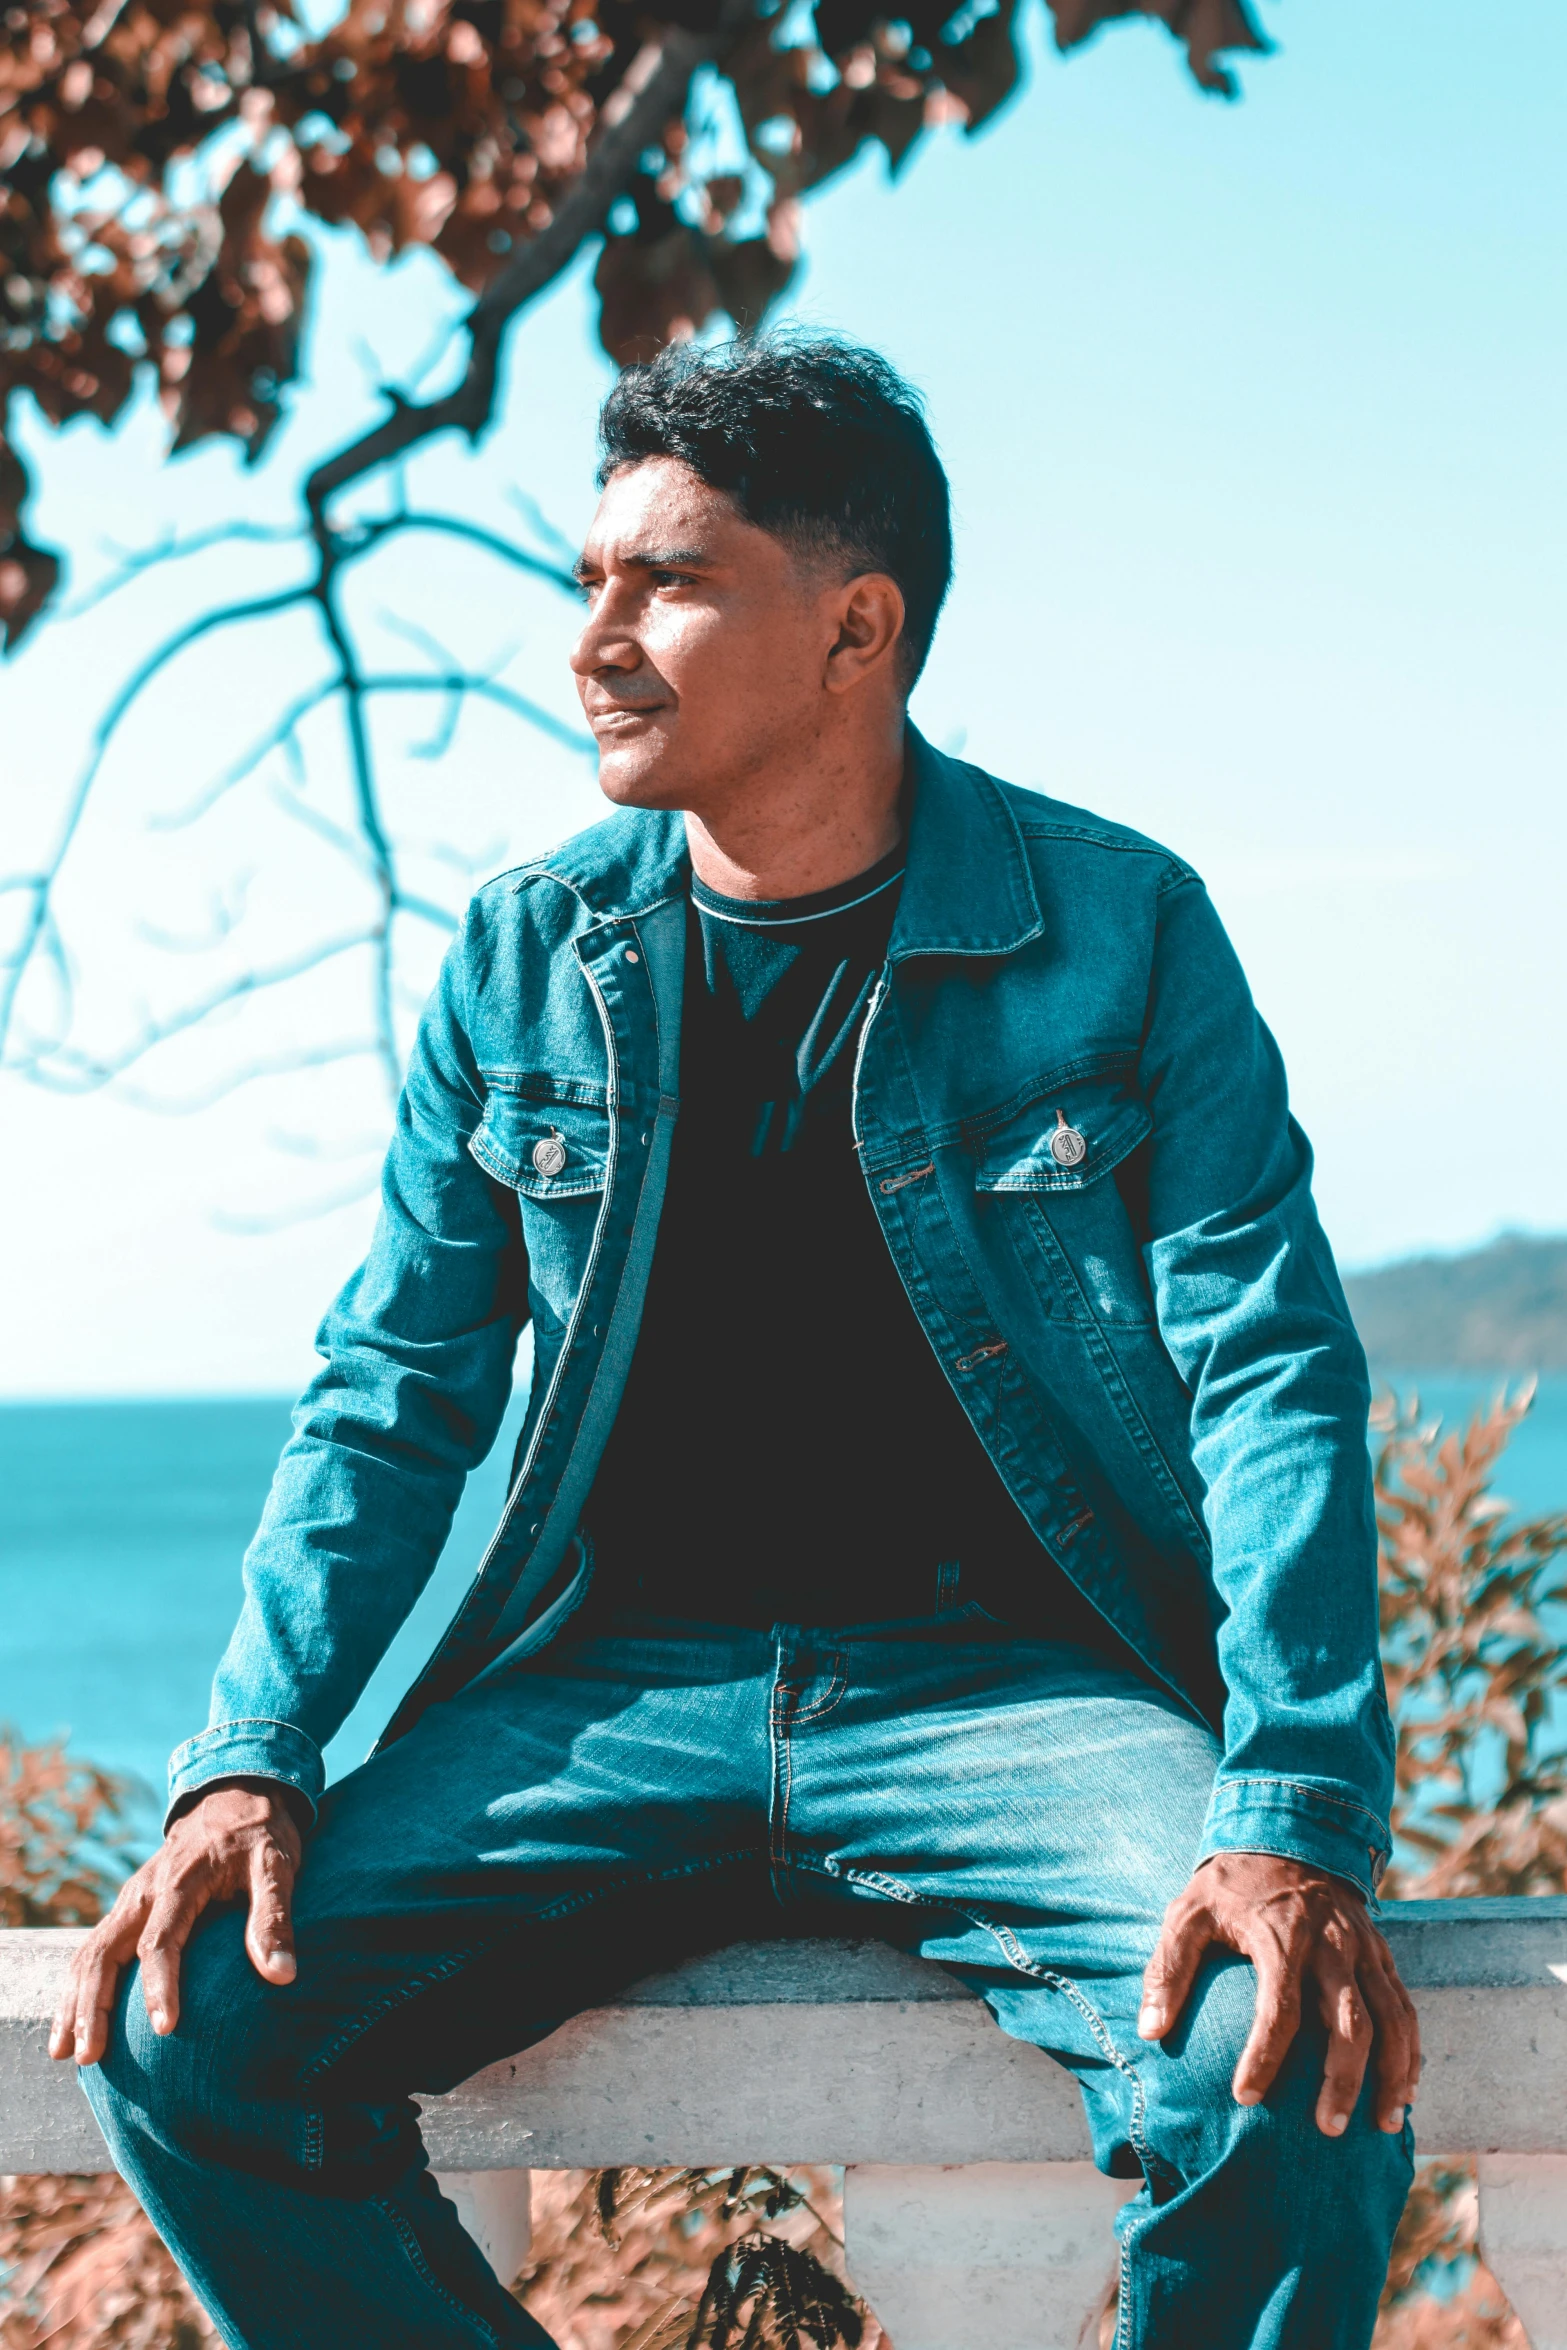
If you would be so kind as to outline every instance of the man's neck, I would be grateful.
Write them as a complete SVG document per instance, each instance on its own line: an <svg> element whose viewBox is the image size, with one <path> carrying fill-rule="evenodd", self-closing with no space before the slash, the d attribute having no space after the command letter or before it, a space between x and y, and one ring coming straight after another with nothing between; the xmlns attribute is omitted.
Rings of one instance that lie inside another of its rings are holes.
<svg viewBox="0 0 1567 2350"><path fill-rule="evenodd" d="M899 845L906 827L902 741L847 773L798 775L708 816L687 810L685 821L693 869L704 884L720 894L737 899L781 900L807 896L832 888L881 862Z"/></svg>

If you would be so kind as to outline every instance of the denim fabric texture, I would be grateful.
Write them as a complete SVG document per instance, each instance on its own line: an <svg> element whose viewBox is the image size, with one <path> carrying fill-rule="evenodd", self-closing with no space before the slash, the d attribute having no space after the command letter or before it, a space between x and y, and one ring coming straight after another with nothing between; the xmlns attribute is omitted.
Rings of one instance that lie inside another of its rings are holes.
<svg viewBox="0 0 1567 2350"><path fill-rule="evenodd" d="M1241 2109L1228 2088L1254 2009L1250 1966L1211 1956L1176 2029L1157 2046L1135 2037L1141 1969L1201 1846L1220 1747L1186 1704L1089 1649L1026 1639L963 1604L921 1622L763 1631L599 1613L592 1603L559 1640L426 1708L407 1733L326 1794L296 1893L299 1979L279 1990L250 1968L239 1912L209 1913L186 1951L182 2015L171 2037L152 2035L133 1968L104 2063L82 2076L114 2156L234 2350L461 2350L548 2340L497 2284L427 2173L410 2093L442 2091L633 1977L747 1933L871 1933L942 1963L986 2002L1002 2030L1059 2058L1080 2082L1100 2167L1144 2184L1120 2214L1120 2350L1365 2350L1411 2165L1411 2136L1376 2129L1369 2086L1341 2139L1313 2123L1325 2041L1310 2014L1265 2103Z"/></svg>
<svg viewBox="0 0 1567 2350"><path fill-rule="evenodd" d="M1221 1758L1199 1850L1264 1849L1324 1867L1370 1891L1386 1863L1393 1746L1378 1658L1366 1367L1310 1196L1311 1151L1289 1113L1283 1066L1201 882L1180 859L1137 834L939 755L913 735L909 860L888 959L859 1040L855 1143L883 1233L931 1345L1040 1544L1191 1715L1218 1733ZM171 1758L172 1797L238 1771L270 1775L319 1800L322 1747L343 1721L432 1570L465 1475L496 1439L521 1327L533 1326L534 1377L507 1509L458 1614L392 1724L391 1739L499 1661L552 1638L583 1598L590 1572L576 1529L635 1348L679 1095L678 1046L689 863L679 815L623 811L476 895L422 1023L387 1162L377 1237L319 1334L324 1365L303 1399L245 1570L244 1610L215 1682L211 1724ZM678 1526L679 1462L646 1497L650 1540ZM854 1346L825 1313L822 1346Z"/></svg>

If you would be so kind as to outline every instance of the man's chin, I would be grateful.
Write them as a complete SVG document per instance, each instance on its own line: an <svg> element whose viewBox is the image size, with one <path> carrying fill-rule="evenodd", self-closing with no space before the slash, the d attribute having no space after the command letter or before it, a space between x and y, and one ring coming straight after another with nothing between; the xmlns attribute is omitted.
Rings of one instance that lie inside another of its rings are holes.
<svg viewBox="0 0 1567 2350"><path fill-rule="evenodd" d="M600 740L598 782L603 795L617 806L656 808L684 807L682 764L671 756L669 743L661 738L622 742Z"/></svg>

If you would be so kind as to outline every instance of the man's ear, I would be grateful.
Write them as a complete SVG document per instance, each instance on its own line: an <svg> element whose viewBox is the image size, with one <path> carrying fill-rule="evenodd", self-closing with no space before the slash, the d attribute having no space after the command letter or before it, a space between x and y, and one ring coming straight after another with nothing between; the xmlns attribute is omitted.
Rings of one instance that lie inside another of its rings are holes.
<svg viewBox="0 0 1567 2350"><path fill-rule="evenodd" d="M850 691L874 671L896 662L905 616L904 596L890 575L872 572L859 575L844 583L835 596L837 632L828 654L824 681L829 691Z"/></svg>

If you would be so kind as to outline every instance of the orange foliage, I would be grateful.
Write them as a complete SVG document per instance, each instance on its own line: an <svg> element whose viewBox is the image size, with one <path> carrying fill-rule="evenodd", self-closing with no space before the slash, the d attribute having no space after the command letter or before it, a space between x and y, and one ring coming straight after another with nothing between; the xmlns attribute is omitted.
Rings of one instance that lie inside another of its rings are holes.
<svg viewBox="0 0 1567 2350"><path fill-rule="evenodd" d="M1530 2350L1523 2330L1489 2271L1479 2265L1476 2254L1478 2203L1473 2166L1435 2161L1421 2166L1405 2208L1392 2256L1372 2350ZM1428 2290L1422 2272L1428 2262L1440 2266L1462 2262L1470 2271L1456 2291L1439 2297Z"/></svg>
<svg viewBox="0 0 1567 2350"><path fill-rule="evenodd" d="M129 1793L128 1783L90 1765L68 1759L62 1745L26 1747L11 1730L0 1724L0 1927L70 1926L94 1923L113 1897L122 1873L115 1856L124 1839L122 1817Z"/></svg>
<svg viewBox="0 0 1567 2350"><path fill-rule="evenodd" d="M739 2197L730 2192L738 2173L658 2171L536 2173L534 2177L534 2241L516 2287L519 2299L566 2350L686 2350L714 2262L726 2246L746 2238L762 2219L771 2235L819 2257L831 2273L841 2275L841 2196L832 2170L804 2166L782 2174L754 2170L744 2174ZM771 2182L780 2180L804 2199L787 2211L766 2216ZM858 2350L892 2350L873 2317L864 2312ZM776 2336L771 2329L758 2333L757 2350L771 2350ZM613 2194L615 2215L606 2227L599 2215Z"/></svg>
<svg viewBox="0 0 1567 2350"><path fill-rule="evenodd" d="M1387 1898L1560 1893L1567 1885L1567 1766L1552 1748L1551 1699L1562 1678L1563 1644L1538 1611L1557 1592L1557 1563L1567 1549L1567 1513L1516 1523L1490 1485L1500 1455L1533 1396L1529 1387L1511 1402L1502 1395L1461 1434L1442 1435L1439 1422L1422 1423L1418 1404L1379 1403L1372 1424L1386 1435L1376 1469L1384 1667L1398 1731L1397 1790L1392 1826L1401 1855L1382 1888Z"/></svg>
<svg viewBox="0 0 1567 2350"><path fill-rule="evenodd" d="M215 432L236 436L252 458L263 450L296 367L311 248L278 218L277 196L326 222L356 225L378 258L429 245L465 286L482 290L553 221L582 175L597 132L625 119L673 30L696 35L731 91L748 157L745 177L716 152L696 162L680 102L550 266L555 275L620 194L634 217L612 222L598 272L605 346L618 358L699 327L721 307L741 322L758 320L793 274L796 201L876 140L896 167L930 121L982 123L1018 81L1014 0L985 15L942 0L900 0L895 19L870 0L819 0L801 46L777 46L778 0L352 0L328 32L311 39L293 0L23 0L0 11L0 623L13 646L55 590L58 558L28 540L21 517L28 481L4 434L9 394L26 388L52 423L89 412L108 424L121 413L139 368L155 374L179 449ZM1223 51L1264 46L1242 0L1055 0L1057 38L1070 47L1113 16L1149 14L1177 30L1203 87L1228 90Z"/></svg>
<svg viewBox="0 0 1567 2350"><path fill-rule="evenodd" d="M0 2350L106 2350L195 2350L219 2340L128 2188L113 2174L97 2177L12 2177L0 2183Z"/></svg>

